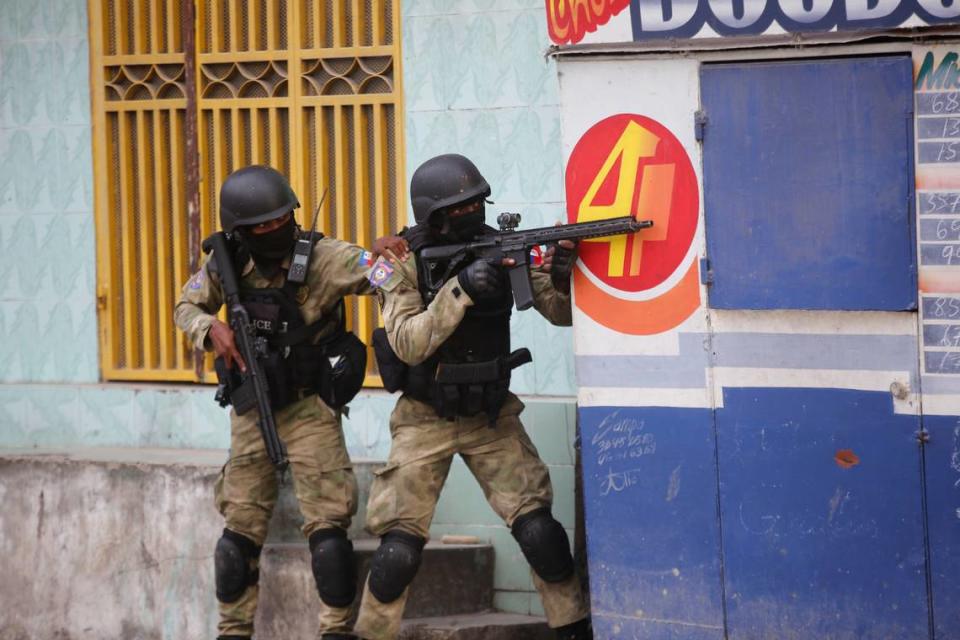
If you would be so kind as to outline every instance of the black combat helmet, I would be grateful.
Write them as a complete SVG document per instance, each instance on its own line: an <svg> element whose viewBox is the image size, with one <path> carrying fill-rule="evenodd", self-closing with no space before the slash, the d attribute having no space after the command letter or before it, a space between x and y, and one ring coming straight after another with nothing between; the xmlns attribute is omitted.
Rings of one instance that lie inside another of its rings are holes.
<svg viewBox="0 0 960 640"><path fill-rule="evenodd" d="M222 229L227 232L232 232L238 226L254 225L278 218L300 206L296 195L283 175L271 167L259 165L251 165L238 170L229 175L223 183L220 192L220 220Z"/></svg>
<svg viewBox="0 0 960 640"><path fill-rule="evenodd" d="M491 193L490 187L477 168L470 160L460 154L446 154L431 158L419 166L414 173L411 180L410 193L415 219L418 224L427 223L435 212L454 205L488 197Z"/></svg>

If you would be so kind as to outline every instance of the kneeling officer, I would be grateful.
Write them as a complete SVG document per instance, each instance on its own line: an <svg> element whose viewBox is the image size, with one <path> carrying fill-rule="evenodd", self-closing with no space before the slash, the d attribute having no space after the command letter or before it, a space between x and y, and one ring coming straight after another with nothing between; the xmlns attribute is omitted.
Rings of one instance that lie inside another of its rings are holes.
<svg viewBox="0 0 960 640"><path fill-rule="evenodd" d="M251 165L228 175L220 191L220 223L230 242L219 244L233 254L227 263L236 276L226 280L220 276L217 255L211 255L185 285L175 311L175 323L199 349L212 350L218 355L218 377L226 377L235 390L250 365L238 351L233 330L214 316L225 301L224 281L238 282L239 300L255 329L255 338L265 350L257 359L267 383L277 435L285 447L312 557L312 567L321 602L320 631L322 638L349 638L349 619L356 589L354 552L346 532L356 511L357 489L340 422L340 410L362 386L366 347L344 329L344 295L372 293L367 275L374 256L363 248L330 238L319 238L305 253L293 251L299 237L307 237L294 221L293 212L300 203L285 178L272 168ZM242 640L252 638L258 593L259 557L277 495L278 478L259 430L257 407L244 406L237 392L231 416L230 456L215 486L216 506L225 519L225 528L215 550L216 594L220 610L219 640ZM292 262L302 263L306 257L308 267L293 278ZM337 362L337 380L332 380L331 363ZM377 242L381 246L392 246L388 238Z"/></svg>

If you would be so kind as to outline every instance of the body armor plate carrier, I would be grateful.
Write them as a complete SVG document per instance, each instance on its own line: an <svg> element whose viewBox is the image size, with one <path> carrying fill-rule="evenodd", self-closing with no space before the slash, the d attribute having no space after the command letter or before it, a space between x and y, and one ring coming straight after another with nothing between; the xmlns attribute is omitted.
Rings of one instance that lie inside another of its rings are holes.
<svg viewBox="0 0 960 640"><path fill-rule="evenodd" d="M475 301L453 333L434 354L418 365L410 367L401 362L391 348L382 329L374 333L374 346L385 387L389 391L400 389L414 398L432 405L440 417L472 416L484 412L493 424L508 394L512 369L532 360L528 349L510 350L510 318L514 300L508 279L504 273L500 295L493 299ZM407 237L415 254L429 245L415 227ZM417 273L424 305L430 304L423 284L428 280L423 273ZM455 277L467 262L451 269L450 277ZM417 260L418 270L427 268L424 261ZM438 265L444 272L448 265Z"/></svg>
<svg viewBox="0 0 960 640"><path fill-rule="evenodd" d="M345 301L339 300L336 319L329 315L309 324L305 323L296 299L297 286L287 281L282 288L240 288L240 298L256 331L259 358L268 382L271 408L276 411L312 393L317 393L331 408L340 409L352 399L362 386L366 371L366 346L352 333L345 330ZM226 371L221 358L217 358L217 377L222 381L226 379L226 397L240 416L256 406L255 398L248 398L242 374L235 369ZM315 343L315 337L336 322L330 334Z"/></svg>

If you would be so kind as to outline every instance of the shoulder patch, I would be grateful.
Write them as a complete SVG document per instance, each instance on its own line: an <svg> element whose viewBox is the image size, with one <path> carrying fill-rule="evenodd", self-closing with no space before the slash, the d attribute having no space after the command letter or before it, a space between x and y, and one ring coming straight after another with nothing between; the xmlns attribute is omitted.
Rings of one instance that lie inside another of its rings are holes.
<svg viewBox="0 0 960 640"><path fill-rule="evenodd" d="M358 267L369 267L374 264L375 259L374 255L369 251L362 248L350 247L345 251L346 255L344 262L344 266L351 269Z"/></svg>
<svg viewBox="0 0 960 640"><path fill-rule="evenodd" d="M379 257L369 271L367 276L369 281L374 288L390 291L398 284L401 279L395 268L389 261L382 257Z"/></svg>
<svg viewBox="0 0 960 640"><path fill-rule="evenodd" d="M194 290L198 290L202 288L205 278L205 271L201 268L198 272L193 275L189 281L188 285L190 289Z"/></svg>

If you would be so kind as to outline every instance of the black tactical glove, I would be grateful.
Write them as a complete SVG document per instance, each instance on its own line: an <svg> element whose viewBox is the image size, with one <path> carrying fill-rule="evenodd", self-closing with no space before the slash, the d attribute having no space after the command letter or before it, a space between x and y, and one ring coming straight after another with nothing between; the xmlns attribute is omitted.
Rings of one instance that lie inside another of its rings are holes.
<svg viewBox="0 0 960 640"><path fill-rule="evenodd" d="M560 244L551 244L548 248L547 252L549 265L549 271L554 288L567 295L570 291L570 275L577 256L576 244L572 248L568 248Z"/></svg>
<svg viewBox="0 0 960 640"><path fill-rule="evenodd" d="M459 272L458 279L460 286L472 299L493 298L499 293L501 286L501 279L499 271L487 262L481 259L477 259Z"/></svg>

